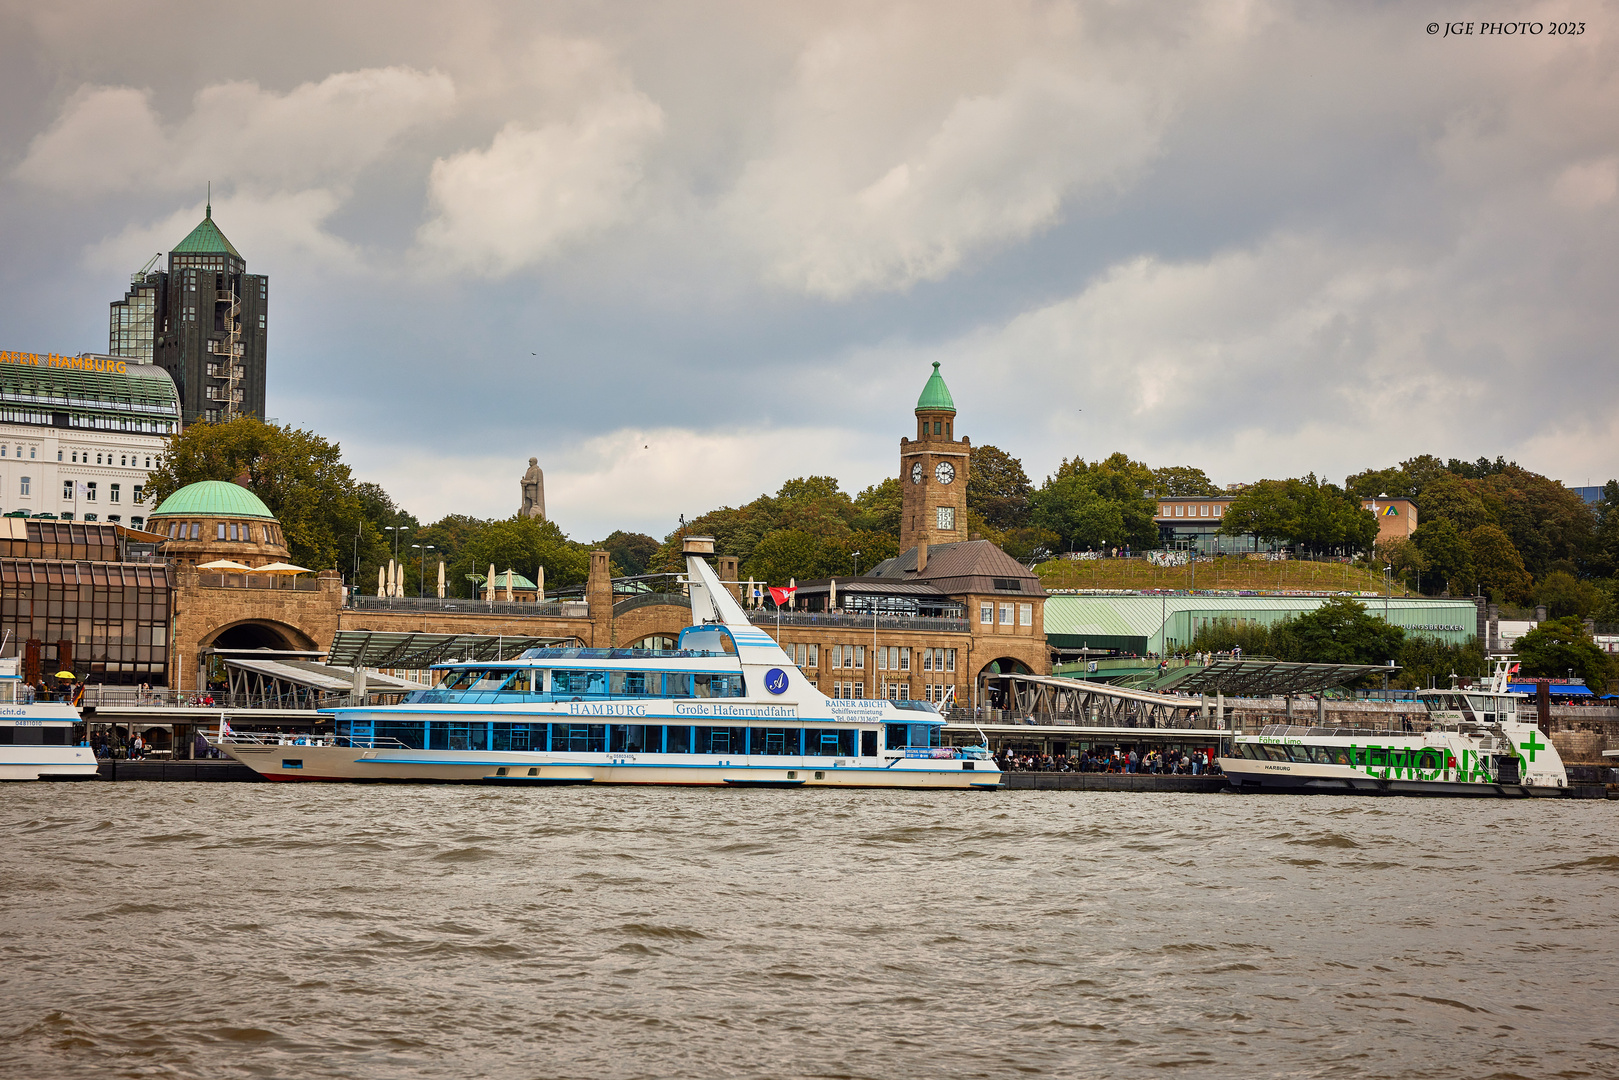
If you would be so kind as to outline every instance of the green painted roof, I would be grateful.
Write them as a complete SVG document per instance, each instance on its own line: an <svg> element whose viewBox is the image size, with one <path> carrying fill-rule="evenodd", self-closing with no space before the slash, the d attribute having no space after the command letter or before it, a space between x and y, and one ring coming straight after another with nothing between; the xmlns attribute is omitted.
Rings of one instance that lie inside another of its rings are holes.
<svg viewBox="0 0 1619 1080"><path fill-rule="evenodd" d="M939 372L940 362L934 362L932 366L934 370L925 385L914 412L946 412L954 414L956 410L950 393Z"/></svg>
<svg viewBox="0 0 1619 1080"><path fill-rule="evenodd" d="M123 358L91 355L70 358L14 353L10 362L0 361L0 399L42 412L67 412L76 416L94 414L172 425L181 416L178 395L171 377L163 369ZM172 427L162 426L149 429L166 434Z"/></svg>
<svg viewBox="0 0 1619 1080"><path fill-rule="evenodd" d="M274 516L257 496L242 486L224 481L208 480L187 485L169 496L150 516L239 517L260 518L274 520Z"/></svg>
<svg viewBox="0 0 1619 1080"><path fill-rule="evenodd" d="M173 253L215 254L226 253L241 259L239 253L219 229L211 219L211 205L202 222L173 249Z"/></svg>
<svg viewBox="0 0 1619 1080"><path fill-rule="evenodd" d="M512 570L496 572L494 580L495 586L497 590L505 589L508 585L515 590L535 590L537 587L535 583L523 575Z"/></svg>

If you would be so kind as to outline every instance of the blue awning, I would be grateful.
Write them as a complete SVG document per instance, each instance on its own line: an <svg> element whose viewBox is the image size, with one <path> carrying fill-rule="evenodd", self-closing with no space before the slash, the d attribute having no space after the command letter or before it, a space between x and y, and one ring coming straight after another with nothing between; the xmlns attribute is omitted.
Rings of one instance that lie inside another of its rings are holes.
<svg viewBox="0 0 1619 1080"><path fill-rule="evenodd" d="M1551 696L1596 696L1584 684L1551 684L1548 689ZM1533 694L1537 693L1537 683L1509 683L1510 692Z"/></svg>

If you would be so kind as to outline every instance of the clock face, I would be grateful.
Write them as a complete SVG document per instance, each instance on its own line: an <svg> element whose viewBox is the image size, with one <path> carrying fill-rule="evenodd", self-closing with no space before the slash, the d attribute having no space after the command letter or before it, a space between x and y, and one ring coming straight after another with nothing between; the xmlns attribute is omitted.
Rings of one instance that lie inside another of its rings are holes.
<svg viewBox="0 0 1619 1080"><path fill-rule="evenodd" d="M911 479L914 484L919 484L923 477L923 468L922 463L918 462L913 465L911 472Z"/></svg>
<svg viewBox="0 0 1619 1080"><path fill-rule="evenodd" d="M937 481L941 484L948 485L954 480L955 472L953 465L948 462L941 462L936 467L935 474Z"/></svg>

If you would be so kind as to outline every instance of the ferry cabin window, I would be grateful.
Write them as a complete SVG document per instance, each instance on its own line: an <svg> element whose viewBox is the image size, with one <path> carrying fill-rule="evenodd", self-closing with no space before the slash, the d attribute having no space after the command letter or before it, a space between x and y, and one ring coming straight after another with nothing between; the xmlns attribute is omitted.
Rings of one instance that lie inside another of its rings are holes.
<svg viewBox="0 0 1619 1080"><path fill-rule="evenodd" d="M419 721L393 721L380 719L375 722L373 732L374 738L379 742L386 739L392 739L411 749L425 749L425 724Z"/></svg>
<svg viewBox="0 0 1619 1080"><path fill-rule="evenodd" d="M801 729L793 728L751 728L749 734L749 755L774 756L799 756L802 752L800 748Z"/></svg>
<svg viewBox="0 0 1619 1080"><path fill-rule="evenodd" d="M606 751L606 725L559 725L552 725L552 750L576 753L601 753Z"/></svg>
<svg viewBox="0 0 1619 1080"><path fill-rule="evenodd" d="M1290 760L1284 747L1270 744L1265 744L1260 747L1261 750L1270 760L1280 762L1286 762Z"/></svg>
<svg viewBox="0 0 1619 1080"><path fill-rule="evenodd" d="M629 753L634 754L660 751L661 729L656 726L634 725L610 725L609 751L615 753Z"/></svg>
<svg viewBox="0 0 1619 1080"><path fill-rule="evenodd" d="M1253 760L1263 760L1264 756L1260 752L1257 746L1251 743L1242 743L1240 746L1240 752L1242 757Z"/></svg>
<svg viewBox="0 0 1619 1080"><path fill-rule="evenodd" d="M744 754L746 750L746 728L738 727L695 727L695 753L704 754Z"/></svg>
<svg viewBox="0 0 1619 1080"><path fill-rule="evenodd" d="M855 729L820 729L810 728L804 730L804 751L805 756L848 757L855 756L856 734ZM871 756L875 756L876 745L873 743ZM875 738L875 731L869 734Z"/></svg>
<svg viewBox="0 0 1619 1080"><path fill-rule="evenodd" d="M493 727L492 749L498 751L514 750L519 751L546 750L546 725L495 723Z"/></svg>
<svg viewBox="0 0 1619 1080"><path fill-rule="evenodd" d="M665 732L665 753L690 753L692 745L691 728L683 726L668 726Z"/></svg>

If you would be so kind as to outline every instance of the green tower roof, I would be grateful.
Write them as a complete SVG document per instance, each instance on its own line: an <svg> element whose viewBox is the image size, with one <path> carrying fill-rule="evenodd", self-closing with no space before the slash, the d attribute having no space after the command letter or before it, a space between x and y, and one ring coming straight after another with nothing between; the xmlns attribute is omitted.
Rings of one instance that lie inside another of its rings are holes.
<svg viewBox="0 0 1619 1080"><path fill-rule="evenodd" d="M205 217L199 225L173 249L173 253L208 254L228 254L241 259L240 255L211 219L211 203L205 212Z"/></svg>
<svg viewBox="0 0 1619 1080"><path fill-rule="evenodd" d="M950 393L939 372L940 362L933 362L933 370L918 400L915 412L946 412L954 414L956 410Z"/></svg>
<svg viewBox="0 0 1619 1080"><path fill-rule="evenodd" d="M187 485L170 495L150 516L245 517L275 520L274 516L256 495L244 487L224 481L208 480Z"/></svg>

